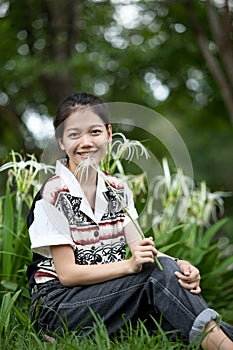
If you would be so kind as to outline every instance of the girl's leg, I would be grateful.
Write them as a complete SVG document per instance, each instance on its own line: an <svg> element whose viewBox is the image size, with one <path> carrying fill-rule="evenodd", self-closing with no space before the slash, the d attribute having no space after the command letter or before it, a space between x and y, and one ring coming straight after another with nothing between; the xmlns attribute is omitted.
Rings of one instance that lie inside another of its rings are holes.
<svg viewBox="0 0 233 350"><path fill-rule="evenodd" d="M226 335L217 325L216 322L212 321L206 326L205 330L206 334L206 335L204 339L201 344L202 348L202 349L215 350L221 349L222 350L232 350L233 348L233 343Z"/></svg>
<svg viewBox="0 0 233 350"><path fill-rule="evenodd" d="M178 280L174 273L179 269L177 264L170 258L162 257L160 259L164 269L161 272L156 264L147 264L140 273L127 276L103 283L90 286L84 286L68 288L63 286L57 281L46 283L42 286L39 286L39 290L34 292L33 299L36 300L41 296L41 307L38 318L38 324L50 330L62 329L65 325L69 331L80 329L85 332L91 331L94 319L91 317L90 308L103 319L109 334L113 333L121 327L125 325L125 321L141 318L141 316L157 315L159 321L161 313L173 330L179 330L183 336L192 341L193 332L196 340L200 342L203 336L204 328L211 320L215 320L218 315L214 310L210 310L204 300L200 295L194 295L179 285ZM200 321L204 323L204 327L196 333L197 317L199 314L201 317ZM206 311L203 319L202 311ZM147 314L143 313L146 309Z"/></svg>
<svg viewBox="0 0 233 350"><path fill-rule="evenodd" d="M152 273L150 278L154 286L151 297L155 306L156 304L159 310L175 329L179 329L180 332L189 339L191 343L200 343L205 333L205 327L209 328L210 321L219 320L219 316L216 311L208 308L208 306L204 300L200 295L194 295L187 290L181 287L180 286L176 277L174 279L174 272L179 269L173 260L168 258L160 258L163 267L163 271L155 271ZM223 337L227 338L224 343L230 342L232 347L232 343L229 339L233 340L233 327L220 321L218 326L213 333L218 339L223 340ZM212 335L209 336L212 340Z"/></svg>

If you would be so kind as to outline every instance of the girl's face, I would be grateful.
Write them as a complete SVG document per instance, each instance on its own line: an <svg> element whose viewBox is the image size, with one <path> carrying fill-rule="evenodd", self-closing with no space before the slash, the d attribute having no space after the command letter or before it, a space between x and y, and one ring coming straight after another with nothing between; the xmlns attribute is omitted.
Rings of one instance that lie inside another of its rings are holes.
<svg viewBox="0 0 233 350"><path fill-rule="evenodd" d="M107 130L101 118L90 109L79 111L73 113L65 120L64 124L64 128L63 137L58 140L60 145L61 149L65 151L69 158L69 168L73 173L75 170L84 160L88 158L93 159L93 164L99 164L101 160L104 156L107 150L108 143L112 142L112 128L110 124Z"/></svg>

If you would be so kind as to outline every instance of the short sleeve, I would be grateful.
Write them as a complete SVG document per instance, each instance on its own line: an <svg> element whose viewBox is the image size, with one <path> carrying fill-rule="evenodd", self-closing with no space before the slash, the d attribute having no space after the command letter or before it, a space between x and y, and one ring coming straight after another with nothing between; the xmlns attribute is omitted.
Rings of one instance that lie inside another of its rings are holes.
<svg viewBox="0 0 233 350"><path fill-rule="evenodd" d="M39 254L48 258L51 258L50 245L59 245L68 244L75 248L75 245L71 237L69 224L65 216L54 206L42 198L41 200L37 201L34 210L34 219L32 223L29 228L29 232L31 243L31 247L33 251Z"/></svg>
<svg viewBox="0 0 233 350"><path fill-rule="evenodd" d="M130 217L126 213L126 216L124 222L124 226L126 226L130 221L131 223L131 217L134 221L135 220L138 218L138 214L135 207L134 202L133 195L132 191L131 191L126 183L124 185L125 196L126 198L126 208L130 215Z"/></svg>

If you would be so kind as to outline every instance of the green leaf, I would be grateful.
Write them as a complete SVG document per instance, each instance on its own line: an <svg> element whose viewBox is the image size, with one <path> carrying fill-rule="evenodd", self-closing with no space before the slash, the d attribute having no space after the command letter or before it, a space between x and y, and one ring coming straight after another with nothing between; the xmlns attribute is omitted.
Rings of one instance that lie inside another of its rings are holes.
<svg viewBox="0 0 233 350"><path fill-rule="evenodd" d="M1 284L5 289L15 292L17 290L18 286L18 284L10 280L3 280L2 279Z"/></svg>
<svg viewBox="0 0 233 350"><path fill-rule="evenodd" d="M2 302L0 310L0 334L8 332L7 331L9 326L10 320L11 311L15 302L17 299L21 291L16 292L12 297L11 293L8 293L3 296Z"/></svg>
<svg viewBox="0 0 233 350"><path fill-rule="evenodd" d="M164 253L168 251L172 248L180 244L180 242L174 242L176 243L169 244L160 248L159 247L159 252L160 250L163 254Z"/></svg>
<svg viewBox="0 0 233 350"><path fill-rule="evenodd" d="M7 181L6 189L5 204L4 206L3 217L2 242L2 247L1 272L4 277L10 276L12 270L11 257L9 253L13 251L13 236L12 234L14 226L14 214L13 203L8 182Z"/></svg>
<svg viewBox="0 0 233 350"><path fill-rule="evenodd" d="M208 247L210 242L212 238L224 224L226 224L229 220L228 218L224 218L222 219L214 224L214 225L205 232L202 239L201 240L201 246L204 247Z"/></svg>
<svg viewBox="0 0 233 350"><path fill-rule="evenodd" d="M19 321L25 326L29 328L31 324L30 318L28 314L24 314L26 313L22 311L18 308L19 307L13 306L14 313L15 313Z"/></svg>
<svg viewBox="0 0 233 350"><path fill-rule="evenodd" d="M229 256L228 258L224 258L224 260L222 260L220 264L216 267L215 268L211 273L211 276L215 277L213 276L221 275L221 274L226 272L230 265L233 264L233 256Z"/></svg>

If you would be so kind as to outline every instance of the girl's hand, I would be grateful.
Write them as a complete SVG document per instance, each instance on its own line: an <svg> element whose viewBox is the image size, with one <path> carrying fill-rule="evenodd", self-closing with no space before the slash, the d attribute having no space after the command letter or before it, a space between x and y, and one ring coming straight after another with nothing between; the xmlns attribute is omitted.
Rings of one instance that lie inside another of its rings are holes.
<svg viewBox="0 0 233 350"><path fill-rule="evenodd" d="M141 271L143 264L148 263L154 263L154 258L158 253L157 249L155 247L154 242L152 237L148 238L146 238L137 242L133 247L132 252L132 257L128 260L130 267L131 273L137 273Z"/></svg>
<svg viewBox="0 0 233 350"><path fill-rule="evenodd" d="M180 268L182 272L176 271L175 274L178 277L180 285L185 288L190 290L190 292L194 294L198 294L201 292L200 283L200 279L201 279L199 270L188 262L189 261L182 260L178 260L178 265Z"/></svg>

